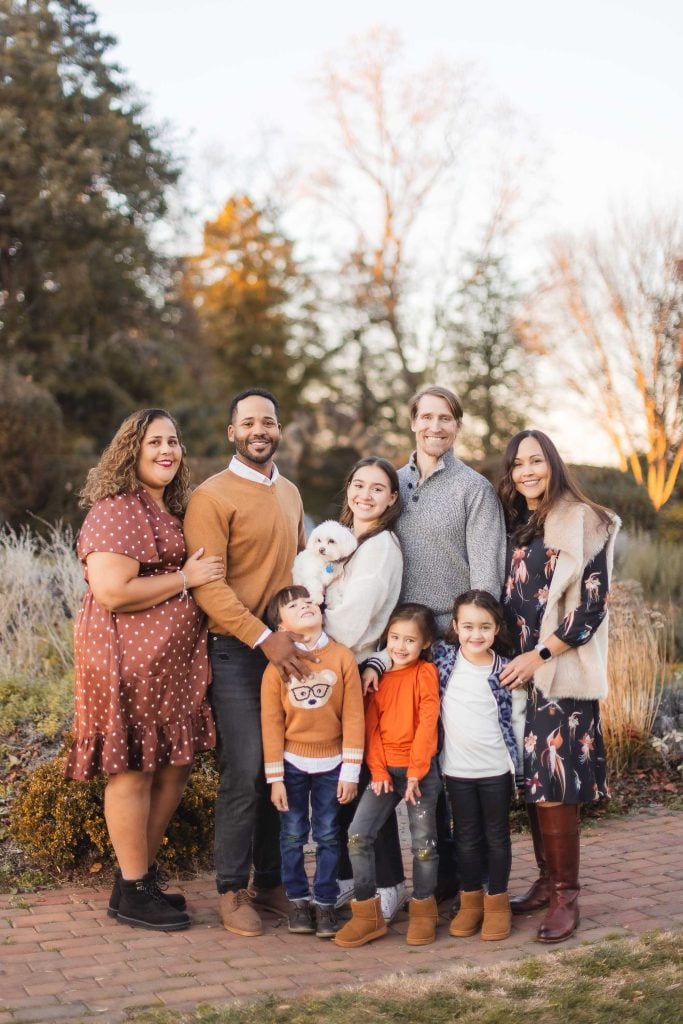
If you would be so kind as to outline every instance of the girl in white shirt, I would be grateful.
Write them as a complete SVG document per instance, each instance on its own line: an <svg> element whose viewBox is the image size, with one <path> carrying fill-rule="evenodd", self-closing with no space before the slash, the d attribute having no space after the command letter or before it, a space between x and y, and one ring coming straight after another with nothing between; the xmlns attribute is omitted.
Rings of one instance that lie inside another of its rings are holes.
<svg viewBox="0 0 683 1024"><path fill-rule="evenodd" d="M488 592L473 589L455 600L452 623L443 640L434 645L433 656L439 672L442 697L441 717L444 736L440 762L453 815L456 851L462 886L460 910L450 925L450 934L457 937L473 936L481 927L481 938L489 940L505 939L511 932L511 916L507 889L511 863L509 812L518 754L513 725L513 697L508 688L500 686L499 675L507 660L496 651L509 650L501 606ZM488 893L484 894L482 881L488 871Z"/></svg>

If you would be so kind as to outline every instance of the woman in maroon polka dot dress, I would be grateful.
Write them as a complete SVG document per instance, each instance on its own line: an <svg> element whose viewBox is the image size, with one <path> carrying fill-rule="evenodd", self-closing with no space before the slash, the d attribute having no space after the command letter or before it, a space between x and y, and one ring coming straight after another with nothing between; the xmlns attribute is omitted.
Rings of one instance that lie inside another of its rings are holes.
<svg viewBox="0 0 683 1024"><path fill-rule="evenodd" d="M164 832L181 798L196 752L215 746L214 725L206 697L210 678L206 621L189 590L225 575L221 557L202 557L202 549L187 560L181 520L189 495L189 472L183 460L184 450L176 423L165 410L149 409L134 413L124 421L96 467L91 470L80 498L89 511L79 534L77 547L88 585L75 626L76 678L74 740L66 768L67 777L84 780L106 773L105 819L119 865L108 913L129 924L165 930L184 928L190 924L181 894L163 894L155 860Z"/></svg>

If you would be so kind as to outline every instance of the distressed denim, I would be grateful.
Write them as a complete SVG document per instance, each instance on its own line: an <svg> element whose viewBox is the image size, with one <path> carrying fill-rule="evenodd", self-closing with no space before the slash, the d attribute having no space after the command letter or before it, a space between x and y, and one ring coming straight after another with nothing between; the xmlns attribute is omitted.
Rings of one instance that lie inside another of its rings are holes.
<svg viewBox="0 0 683 1024"><path fill-rule="evenodd" d="M316 847L316 865L313 883L313 895L316 903L334 905L339 895L337 877L340 849L337 790L340 766L329 771L309 774L285 761L284 778L289 810L280 814L280 845L283 883L289 900L309 898L310 892L309 884L304 865L304 847L311 831Z"/></svg>
<svg viewBox="0 0 683 1024"><path fill-rule="evenodd" d="M215 843L215 865L218 893L247 888L253 861L255 887L269 888L280 885L279 816L271 801L264 773L260 711L260 687L267 660L260 650L250 648L234 637L211 633L208 639L213 678L209 693L217 731L217 757L220 776L216 804Z"/></svg>
<svg viewBox="0 0 683 1024"><path fill-rule="evenodd" d="M349 853L352 865L356 900L367 900L376 894L376 874L373 844L381 827L404 797L407 781L407 767L387 767L394 787L392 792L376 795L369 786L364 792L349 830ZM421 797L416 804L407 803L413 861L413 894L415 899L426 899L434 894L438 870L438 857L436 837L436 802L442 787L441 777L434 758L427 774L420 782Z"/></svg>

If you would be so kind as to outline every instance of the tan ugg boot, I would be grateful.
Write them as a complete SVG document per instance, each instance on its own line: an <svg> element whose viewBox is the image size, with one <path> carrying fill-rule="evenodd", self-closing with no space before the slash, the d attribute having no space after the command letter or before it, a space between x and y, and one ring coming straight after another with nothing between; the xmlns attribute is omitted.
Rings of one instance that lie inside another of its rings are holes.
<svg viewBox="0 0 683 1024"><path fill-rule="evenodd" d="M479 929L482 922L484 913L483 907L484 894L482 889L468 892L462 891L460 895L460 909L449 925L449 935L456 937L468 937L474 935Z"/></svg>
<svg viewBox="0 0 683 1024"><path fill-rule="evenodd" d="M380 896L376 895L370 899L361 901L355 899L350 902L352 917L337 933L333 941L336 945L346 948L352 948L361 946L386 934L388 929L381 912Z"/></svg>
<svg viewBox="0 0 683 1024"><path fill-rule="evenodd" d="M406 944L414 946L425 945L434 942L436 938L436 931L438 920L438 909L434 896L421 900L411 899L408 906L409 912L409 923L406 938Z"/></svg>
<svg viewBox="0 0 683 1024"><path fill-rule="evenodd" d="M506 892L501 894L484 896L484 914L481 935L482 940L494 941L506 939L511 933L511 912L508 893Z"/></svg>

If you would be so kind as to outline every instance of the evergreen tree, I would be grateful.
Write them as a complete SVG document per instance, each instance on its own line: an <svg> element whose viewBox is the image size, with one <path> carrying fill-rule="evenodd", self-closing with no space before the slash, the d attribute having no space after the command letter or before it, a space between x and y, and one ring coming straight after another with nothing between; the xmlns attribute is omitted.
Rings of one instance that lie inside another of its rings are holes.
<svg viewBox="0 0 683 1024"><path fill-rule="evenodd" d="M70 430L103 441L119 417L140 401L161 400L159 384L167 378L163 340L149 336L163 302L162 265L150 246L149 228L166 210L166 190L179 174L156 131L144 123L142 110L117 67L106 60L114 40L98 32L95 13L81 0L0 0L0 121L3 143L0 153L0 354L21 374L39 382L57 397Z"/></svg>
<svg viewBox="0 0 683 1024"><path fill-rule="evenodd" d="M474 454L486 457L502 451L513 433L526 425L530 400L534 391L530 360L516 336L514 328L514 313L519 296L507 270L504 259L489 253L469 259L469 270L458 292L455 316L446 329L449 368L466 412L466 422L474 425L467 438Z"/></svg>
<svg viewBox="0 0 683 1024"><path fill-rule="evenodd" d="M216 220L205 223L203 252L186 260L183 291L196 313L200 327L200 342L210 356L216 392L224 406L226 395L249 386L261 386L271 389L280 399L285 419L302 401L302 389L313 379L323 373L324 352L315 315L313 290L309 279L296 263L293 243L279 229L272 214L256 206L250 198L242 195L230 198Z"/></svg>

